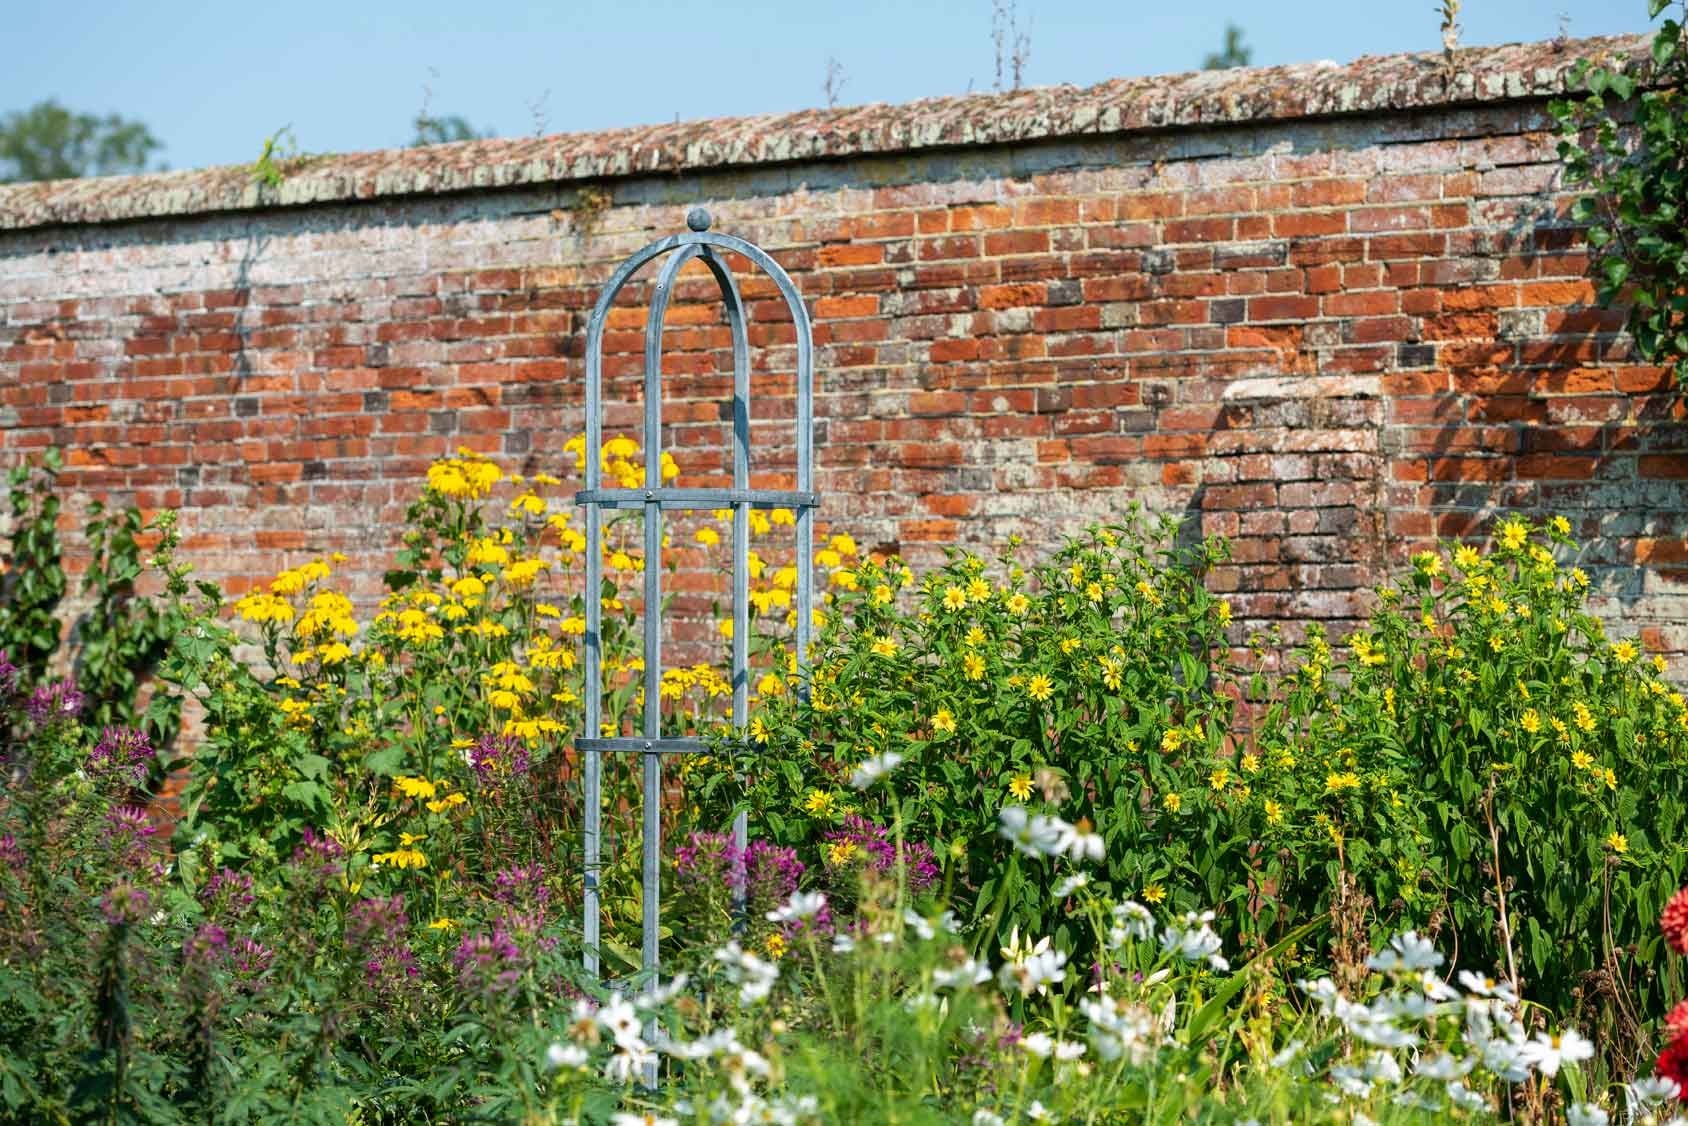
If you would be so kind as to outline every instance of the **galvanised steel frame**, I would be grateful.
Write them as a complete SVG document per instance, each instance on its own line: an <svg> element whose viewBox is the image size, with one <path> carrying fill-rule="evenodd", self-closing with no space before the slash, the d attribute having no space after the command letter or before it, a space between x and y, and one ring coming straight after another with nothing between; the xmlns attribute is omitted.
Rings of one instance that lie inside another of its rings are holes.
<svg viewBox="0 0 1688 1126"><path fill-rule="evenodd" d="M608 753L637 753L643 758L642 871L643 969L654 985L659 968L662 755L703 752L704 740L661 736L661 554L664 510L732 509L732 607L731 672L733 728L742 732L748 720L749 511L782 507L796 511L796 642L799 662L807 655L813 605L812 513L819 501L812 482L812 344L809 318L798 291L783 268L762 249L741 238L711 232L709 212L696 207L687 214L688 231L653 242L629 257L610 278L591 313L586 344L585 487L575 495L586 519L585 648L585 715L582 736L575 742L584 764L585 815L584 938L586 969L594 975L600 973L601 757ZM662 432L661 355L663 323L679 270L693 258L702 262L717 280L732 334L732 488L680 488L664 486L661 476ZM722 252L737 253L767 273L784 299L796 330L796 489L787 491L751 488L749 348L744 304ZM602 736L602 626L603 511L640 508L644 514L643 628L644 696L642 734L635 737ZM601 462L603 438L602 341L606 318L614 299L643 265L667 254L652 292L645 332L643 450L646 478L644 489L603 488ZM743 850L747 835L746 816L740 811L733 824L734 845Z"/></svg>

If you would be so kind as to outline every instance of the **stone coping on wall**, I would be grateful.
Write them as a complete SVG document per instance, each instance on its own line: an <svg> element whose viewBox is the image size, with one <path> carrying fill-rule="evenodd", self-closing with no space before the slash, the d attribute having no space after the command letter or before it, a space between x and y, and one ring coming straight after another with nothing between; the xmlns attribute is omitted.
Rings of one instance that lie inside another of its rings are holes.
<svg viewBox="0 0 1688 1126"><path fill-rule="evenodd" d="M1462 49L1450 62L1438 53L1364 57L1347 65L1325 62L1111 80L1088 87L1061 86L925 99L913 102L684 122L535 138L502 139L296 158L279 186L260 185L246 165L143 175L0 186L0 230L85 224L610 179L1139 132L1381 113L1545 98L1561 94L1576 60L1593 56L1631 67L1646 53L1648 37L1633 35Z"/></svg>

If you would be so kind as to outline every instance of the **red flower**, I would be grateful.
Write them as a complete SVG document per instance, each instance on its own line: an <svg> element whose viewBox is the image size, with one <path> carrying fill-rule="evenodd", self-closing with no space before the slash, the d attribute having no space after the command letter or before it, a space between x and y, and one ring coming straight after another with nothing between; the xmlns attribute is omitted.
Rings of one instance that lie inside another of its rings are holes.
<svg viewBox="0 0 1688 1126"><path fill-rule="evenodd" d="M1660 917L1660 926L1670 948L1678 954L1688 954L1688 888L1683 888L1677 892L1667 904Z"/></svg>
<svg viewBox="0 0 1688 1126"><path fill-rule="evenodd" d="M1678 1038L1688 1033L1688 1000L1678 1002L1666 1017L1665 1026L1667 1034L1673 1039Z"/></svg>
<svg viewBox="0 0 1688 1126"><path fill-rule="evenodd" d="M1688 1034L1676 1036L1659 1055L1655 1065L1655 1074L1675 1081L1682 1089L1683 1094L1688 1095Z"/></svg>

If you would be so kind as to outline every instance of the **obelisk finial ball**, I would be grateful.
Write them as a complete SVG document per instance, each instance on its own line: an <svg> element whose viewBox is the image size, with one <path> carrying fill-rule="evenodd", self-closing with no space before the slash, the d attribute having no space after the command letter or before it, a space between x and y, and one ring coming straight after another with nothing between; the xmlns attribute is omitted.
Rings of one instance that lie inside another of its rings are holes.
<svg viewBox="0 0 1688 1126"><path fill-rule="evenodd" d="M708 230L712 221L710 214L706 209L700 206L692 208L687 214L686 221L689 228L695 232L702 232Z"/></svg>

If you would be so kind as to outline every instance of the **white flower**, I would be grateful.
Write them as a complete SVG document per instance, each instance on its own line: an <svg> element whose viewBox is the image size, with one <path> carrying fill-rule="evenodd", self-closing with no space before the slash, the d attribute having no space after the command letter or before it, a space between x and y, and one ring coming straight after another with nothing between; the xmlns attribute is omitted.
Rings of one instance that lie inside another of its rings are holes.
<svg viewBox="0 0 1688 1126"><path fill-rule="evenodd" d="M1040 1100L1034 1099L1026 1111L1028 1120L1036 1122L1044 1122L1053 1121L1052 1113L1042 1104Z"/></svg>
<svg viewBox="0 0 1688 1126"><path fill-rule="evenodd" d="M999 834L1012 843L1016 850L1031 856L1051 856L1062 852L1073 828L1064 821L1045 815L1029 815L1022 806L1006 806L999 813Z"/></svg>
<svg viewBox="0 0 1688 1126"><path fill-rule="evenodd" d="M931 923L918 913L909 908L904 911L904 922L913 929L921 940L928 941L935 937L936 932Z"/></svg>
<svg viewBox="0 0 1688 1126"><path fill-rule="evenodd" d="M1522 1049L1528 1061L1546 1075L1555 1076L1562 1063L1575 1063L1590 1058L1595 1053L1593 1044L1573 1029L1567 1029L1557 1035L1550 1035L1545 1032L1538 1032L1533 1040L1524 1045Z"/></svg>
<svg viewBox="0 0 1688 1126"><path fill-rule="evenodd" d="M1384 1051L1375 1051L1368 1059L1365 1066L1365 1072L1368 1078L1374 1082L1397 1084L1403 1079L1403 1072L1398 1062L1391 1053Z"/></svg>
<svg viewBox="0 0 1688 1126"><path fill-rule="evenodd" d="M1066 952L1048 949L1048 939L1044 938L1033 951L1022 959L1006 963L998 973L1004 988L1014 984L1024 996L1034 992L1041 994L1046 992L1049 985L1058 984L1065 979L1064 967L1067 960Z"/></svg>
<svg viewBox="0 0 1688 1126"><path fill-rule="evenodd" d="M626 1050L633 1050L643 1046L640 1040L640 1024L635 1007L623 997L614 994L598 1011L597 1019L612 1036L618 1046Z"/></svg>
<svg viewBox="0 0 1688 1126"><path fill-rule="evenodd" d="M1371 1080L1362 1069L1346 1065L1331 1067L1330 1076L1340 1090L1351 1097L1364 1098L1369 1096L1371 1089Z"/></svg>
<svg viewBox="0 0 1688 1126"><path fill-rule="evenodd" d="M1427 1060L1421 1059L1414 1070L1416 1075L1427 1079L1439 1081L1449 1081L1462 1078L1470 1072L1475 1065L1475 1058L1456 1058L1444 1052Z"/></svg>
<svg viewBox="0 0 1688 1126"><path fill-rule="evenodd" d="M853 953L856 946L855 940L850 936L842 933L834 934L831 948L834 953L845 954Z"/></svg>
<svg viewBox="0 0 1688 1126"><path fill-rule="evenodd" d="M903 762L903 756L895 752L888 752L882 755L870 758L858 765L851 777L851 785L858 790L865 789L887 775Z"/></svg>
<svg viewBox="0 0 1688 1126"><path fill-rule="evenodd" d="M1028 1053L1041 1059L1051 1055L1055 1047L1055 1041L1049 1034L1042 1032L1035 1032L1024 1035L1019 1043L1021 1048Z"/></svg>
<svg viewBox="0 0 1688 1126"><path fill-rule="evenodd" d="M826 905L826 897L819 892L809 893L794 891L786 904L766 913L766 918L771 922L781 923L812 918Z"/></svg>
<svg viewBox="0 0 1688 1126"><path fill-rule="evenodd" d="M1570 1107L1567 1112L1567 1126L1608 1126L1610 1119L1608 1112L1597 1106L1583 1103L1579 1103Z"/></svg>
<svg viewBox="0 0 1688 1126"><path fill-rule="evenodd" d="M988 1110L981 1108L976 1110L971 1121L971 1126L1005 1126L1005 1120L1000 1116Z"/></svg>
<svg viewBox="0 0 1688 1126"><path fill-rule="evenodd" d="M1305 1047L1305 1042L1298 1039L1289 1043L1269 1060L1269 1069L1276 1070L1284 1068L1296 1058Z"/></svg>
<svg viewBox="0 0 1688 1126"><path fill-rule="evenodd" d="M1394 937L1386 948L1369 958L1367 964L1372 969L1387 973L1407 973L1432 970L1440 966L1444 960L1429 941L1422 938L1414 931L1408 931Z"/></svg>
<svg viewBox="0 0 1688 1126"><path fill-rule="evenodd" d="M963 988L988 981L993 974L987 966L970 958L957 966L949 969L936 969L933 974L933 985L938 988Z"/></svg>
<svg viewBox="0 0 1688 1126"><path fill-rule="evenodd" d="M1113 908L1112 913L1116 926L1128 940L1154 939L1155 925L1153 916L1147 907L1133 900L1127 900L1118 904Z"/></svg>
<svg viewBox="0 0 1688 1126"><path fill-rule="evenodd" d="M682 994L689 980L688 975L680 972L666 986L656 985L635 996L633 1000L635 1007L646 1010L658 1009L666 1005Z"/></svg>
<svg viewBox="0 0 1688 1126"><path fill-rule="evenodd" d="M1065 899L1078 890L1088 885L1090 881L1087 873L1073 873L1065 877L1052 888L1052 897L1058 899Z"/></svg>
<svg viewBox="0 0 1688 1126"><path fill-rule="evenodd" d="M1480 976L1469 971L1459 971L1457 978L1467 992L1478 996L1495 998L1511 1005L1516 1005L1519 1000L1515 991L1506 982L1498 982L1494 979Z"/></svg>
<svg viewBox="0 0 1688 1126"><path fill-rule="evenodd" d="M1644 1079L1639 1079L1626 1086L1632 1103L1639 1103L1642 1110L1678 1098L1681 1093L1681 1088L1675 1080L1662 1076L1655 1076Z"/></svg>
<svg viewBox="0 0 1688 1126"><path fill-rule="evenodd" d="M1222 971L1230 968L1228 963L1218 952L1223 944L1210 925L1215 913L1208 911L1200 914L1186 913L1182 926L1168 925L1163 932L1160 945L1163 953L1176 953L1186 961L1207 960L1214 968Z"/></svg>
<svg viewBox="0 0 1688 1126"><path fill-rule="evenodd" d="M1482 1048L1485 1067L1497 1077L1505 1081L1515 1083L1523 1081L1528 1077L1531 1061L1526 1048L1521 1044L1503 1039L1494 1039L1486 1042Z"/></svg>
<svg viewBox="0 0 1688 1126"><path fill-rule="evenodd" d="M630 1083L637 1076L642 1075L648 1065L654 1064L657 1056L641 1043L635 1047L626 1047L612 1054L605 1064L604 1073L606 1078L616 1083L625 1084Z"/></svg>
<svg viewBox="0 0 1688 1126"><path fill-rule="evenodd" d="M1419 985L1426 997L1435 1002L1444 1002L1456 1000L1460 997L1458 991L1446 982L1436 976L1432 973L1426 972L1419 979Z"/></svg>
<svg viewBox="0 0 1688 1126"><path fill-rule="evenodd" d="M779 976L779 967L743 949L734 941L715 952L714 957L725 965L730 980L741 985L740 996L742 1004L754 1004L766 999Z"/></svg>
<svg viewBox="0 0 1688 1126"><path fill-rule="evenodd" d="M1079 1058L1084 1055L1086 1049L1084 1043L1061 1040L1056 1042L1055 1052L1057 1060L1071 1060Z"/></svg>
<svg viewBox="0 0 1688 1126"><path fill-rule="evenodd" d="M583 1067L588 1062L588 1052L578 1045L554 1042L547 1048L546 1059L549 1066L554 1069Z"/></svg>
<svg viewBox="0 0 1688 1126"><path fill-rule="evenodd" d="M679 1126L678 1120L650 1113L641 1114L622 1112L618 1112L612 1118L613 1126Z"/></svg>
<svg viewBox="0 0 1688 1126"><path fill-rule="evenodd" d="M1057 851L1063 853L1076 861L1092 860L1099 862L1105 857L1105 842L1099 834L1089 830L1087 821L1081 821L1080 826L1069 825L1063 822L1059 823L1062 831Z"/></svg>
<svg viewBox="0 0 1688 1126"><path fill-rule="evenodd" d="M1461 1082L1448 1083L1447 1090L1450 1101L1455 1105L1465 1110L1472 1111L1487 1108L1487 1101L1484 1096L1468 1088Z"/></svg>

